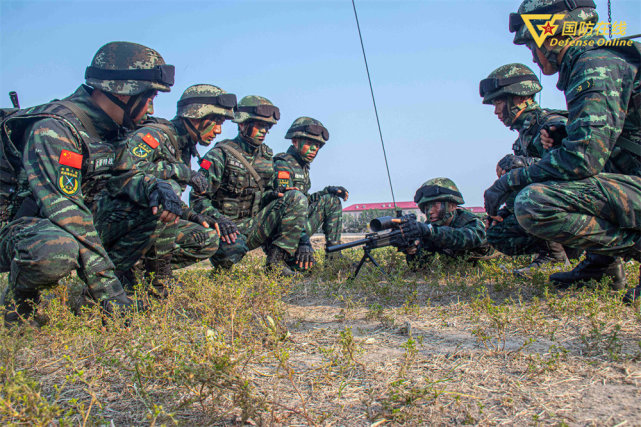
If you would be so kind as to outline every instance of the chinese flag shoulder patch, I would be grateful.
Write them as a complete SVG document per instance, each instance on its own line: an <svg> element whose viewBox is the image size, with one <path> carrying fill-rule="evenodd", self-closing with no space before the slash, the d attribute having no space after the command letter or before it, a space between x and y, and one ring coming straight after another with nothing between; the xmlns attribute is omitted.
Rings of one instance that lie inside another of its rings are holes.
<svg viewBox="0 0 641 427"><path fill-rule="evenodd" d="M289 179L290 177L290 173L287 171L279 171L278 174L278 179Z"/></svg>
<svg viewBox="0 0 641 427"><path fill-rule="evenodd" d="M82 161L83 155L67 150L62 150L59 159L59 164L77 169L81 169L82 165Z"/></svg>
<svg viewBox="0 0 641 427"><path fill-rule="evenodd" d="M150 133L148 133L142 138L144 142L152 148L154 149L158 147L159 143Z"/></svg>
<svg viewBox="0 0 641 427"><path fill-rule="evenodd" d="M208 170L209 170L212 164L209 160L203 159L200 165L203 169Z"/></svg>

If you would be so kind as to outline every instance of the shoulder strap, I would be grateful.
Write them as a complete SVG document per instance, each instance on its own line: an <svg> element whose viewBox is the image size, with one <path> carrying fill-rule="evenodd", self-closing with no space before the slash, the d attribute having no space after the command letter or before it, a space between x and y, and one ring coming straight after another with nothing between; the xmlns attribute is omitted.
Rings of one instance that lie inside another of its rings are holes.
<svg viewBox="0 0 641 427"><path fill-rule="evenodd" d="M79 120L83 126L92 137L100 138L94 126L92 121L86 114L86 113L72 102L67 100L60 100L56 102L62 105L71 111Z"/></svg>
<svg viewBox="0 0 641 427"><path fill-rule="evenodd" d="M262 180L259 175L253 167L247 160L239 151L232 147L230 143L220 143L216 145L221 148L221 149L234 157L242 163L256 182L261 192L264 192L264 188Z"/></svg>

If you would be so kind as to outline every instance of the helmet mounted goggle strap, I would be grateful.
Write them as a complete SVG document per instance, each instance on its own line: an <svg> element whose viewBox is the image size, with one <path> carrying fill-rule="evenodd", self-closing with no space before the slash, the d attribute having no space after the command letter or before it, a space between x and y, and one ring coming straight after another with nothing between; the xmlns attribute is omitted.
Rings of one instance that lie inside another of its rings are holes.
<svg viewBox="0 0 641 427"><path fill-rule="evenodd" d="M310 124L306 125L302 125L290 128L289 131L293 133L296 132L303 132L312 135L317 136L321 136L326 142L329 138L328 130L324 127L320 125Z"/></svg>
<svg viewBox="0 0 641 427"><path fill-rule="evenodd" d="M526 81L536 81L536 77L533 75L522 75L520 76L516 76L504 78L486 78L481 81L479 86L480 96L483 97L503 87L505 87L515 83Z"/></svg>
<svg viewBox="0 0 641 427"><path fill-rule="evenodd" d="M461 193L457 191L445 188L433 186L426 186L428 187L423 187L419 189L415 195L414 202L418 204L422 198L426 197L431 198L443 195L453 195L462 198Z"/></svg>
<svg viewBox="0 0 641 427"><path fill-rule="evenodd" d="M267 118L273 117L276 120L280 120L280 112L278 107L271 105L259 105L257 106L238 106L236 111L244 112Z"/></svg>
<svg viewBox="0 0 641 427"><path fill-rule="evenodd" d="M236 111L237 107L237 99L235 94L226 93L215 96L210 96L192 97L180 100L177 103L177 107L184 107L188 105L196 104L200 104L213 105L229 109Z"/></svg>
<svg viewBox="0 0 641 427"><path fill-rule="evenodd" d="M116 70L102 69L90 66L86 68L85 79L114 80L122 80L147 81L159 83L171 87L174 83L174 66L165 64L157 66L151 69L125 70ZM123 110L123 125L128 128L133 129L135 125L133 118L137 116L142 109L146 107L146 102L142 102L143 100L154 97L157 92L154 88L136 95L131 95L127 103L122 102L118 97L111 93L103 91L104 95Z"/></svg>
<svg viewBox="0 0 641 427"><path fill-rule="evenodd" d="M597 9L594 0L561 0L553 4L529 11L527 14L553 14L557 12L570 11L579 8L590 8ZM509 31L513 33L517 32L525 24L520 13L511 13L509 19Z"/></svg>

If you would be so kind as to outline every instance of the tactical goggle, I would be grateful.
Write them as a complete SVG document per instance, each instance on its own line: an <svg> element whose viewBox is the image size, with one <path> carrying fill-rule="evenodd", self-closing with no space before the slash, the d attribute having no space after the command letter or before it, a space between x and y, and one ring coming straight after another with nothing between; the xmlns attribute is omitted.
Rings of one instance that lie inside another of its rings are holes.
<svg viewBox="0 0 641 427"><path fill-rule="evenodd" d="M488 94L493 92L503 87L508 86L512 84L524 81L535 81L535 77L530 75L522 75L518 76L503 78L486 78L481 81L479 86L480 96L484 97Z"/></svg>
<svg viewBox="0 0 641 427"><path fill-rule="evenodd" d="M431 198L443 195L452 195L463 198L462 197L461 193L457 191L445 188L433 186L428 186L419 188L416 193L414 198L414 202L418 204L424 197Z"/></svg>
<svg viewBox="0 0 641 427"><path fill-rule="evenodd" d="M571 11L579 7L596 8L596 6L593 0L565 0L530 11L526 14L552 14L565 11ZM513 33L518 31L525 24L520 13L511 13L509 19L509 31Z"/></svg>
<svg viewBox="0 0 641 427"><path fill-rule="evenodd" d="M221 107L235 110L237 105L237 99L235 94L226 93L224 94L220 94L216 96L210 96L192 97L180 100L176 103L178 107L183 107L188 105L197 104L203 104L220 106Z"/></svg>
<svg viewBox="0 0 641 427"><path fill-rule="evenodd" d="M267 118L272 117L276 120L280 120L280 112L278 107L271 105L260 105L256 106L238 106L237 111L241 112L245 112Z"/></svg>
<svg viewBox="0 0 641 427"><path fill-rule="evenodd" d="M85 79L93 78L103 80L128 80L149 81L163 84L167 86L171 86L174 84L175 66L166 64L157 66L151 69L117 70L104 69L91 66L86 68Z"/></svg>
<svg viewBox="0 0 641 427"><path fill-rule="evenodd" d="M326 142L329 138L328 130L324 127L320 125L309 124L307 125L303 125L291 128L290 129L291 132L302 132L316 136L321 136Z"/></svg>

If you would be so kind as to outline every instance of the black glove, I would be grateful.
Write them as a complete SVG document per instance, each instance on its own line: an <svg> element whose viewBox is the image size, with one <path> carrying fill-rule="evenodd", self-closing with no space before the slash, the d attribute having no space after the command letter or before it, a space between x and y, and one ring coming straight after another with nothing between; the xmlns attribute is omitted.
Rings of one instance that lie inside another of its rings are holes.
<svg viewBox="0 0 641 427"><path fill-rule="evenodd" d="M221 238L229 238L229 235L237 234L239 231L235 223L231 220L225 216L220 216L216 221L219 227L221 235Z"/></svg>
<svg viewBox="0 0 641 427"><path fill-rule="evenodd" d="M190 177L189 184L195 192L201 194L206 193L209 187L207 178L201 173L197 171L191 171L191 175Z"/></svg>
<svg viewBox="0 0 641 427"><path fill-rule="evenodd" d="M312 266L315 262L314 255L314 250L311 244L311 242L308 236L304 236L300 238L299 244L294 256L295 262L299 267L304 268L308 268Z"/></svg>
<svg viewBox="0 0 641 427"><path fill-rule="evenodd" d="M567 137L567 132L565 124L561 123L550 123L542 128L547 131L549 135L554 141L554 147L561 146L563 139ZM555 130L550 130L550 127L555 127Z"/></svg>
<svg viewBox="0 0 641 427"><path fill-rule="evenodd" d="M104 313L109 317L113 317L115 313L119 310L121 314L125 315L129 314L137 309L140 311L145 310L139 302L138 304L129 298L123 290L122 292L110 298L101 301L100 305Z"/></svg>
<svg viewBox="0 0 641 427"><path fill-rule="evenodd" d="M420 222L413 220L415 221L408 221L401 224L400 229L403 235L406 240L418 239L431 236L433 231L433 225L421 222Z"/></svg>
<svg viewBox="0 0 641 427"><path fill-rule="evenodd" d="M498 163L498 166L505 171L509 171L513 169L525 167L529 164L528 163L527 158L523 156L519 156L512 154L508 154L501 159Z"/></svg>
<svg viewBox="0 0 641 427"><path fill-rule="evenodd" d="M188 207L183 207L183 214L182 218L188 221L196 223L202 225L205 221L212 229L217 222L214 218L207 215L197 213Z"/></svg>
<svg viewBox="0 0 641 427"><path fill-rule="evenodd" d="M180 198L174 192L170 184L162 180L158 180L149 197L149 207L155 207L162 205L163 209L172 213L178 216L182 216L182 203Z"/></svg>
<svg viewBox="0 0 641 427"><path fill-rule="evenodd" d="M328 194L335 195L343 199L343 200L347 200L348 198L349 193L348 193L347 189L341 186L328 186L324 189Z"/></svg>
<svg viewBox="0 0 641 427"><path fill-rule="evenodd" d="M486 212L490 217L496 216L499 208L506 200L512 191L512 190L508 184L508 175L504 175L495 181L491 187L484 192L484 204Z"/></svg>

